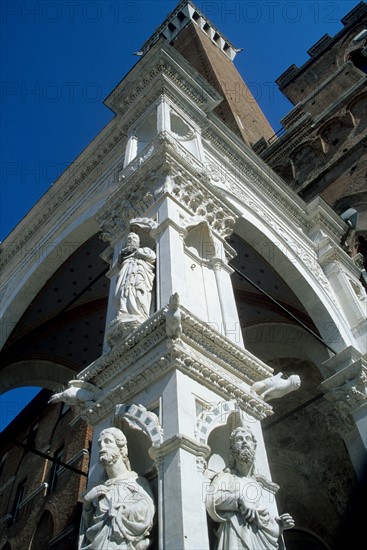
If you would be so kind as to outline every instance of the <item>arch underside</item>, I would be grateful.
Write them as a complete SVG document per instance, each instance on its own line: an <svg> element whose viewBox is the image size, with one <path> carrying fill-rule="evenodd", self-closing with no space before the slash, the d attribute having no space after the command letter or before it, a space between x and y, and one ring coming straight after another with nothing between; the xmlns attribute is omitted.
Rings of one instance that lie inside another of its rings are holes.
<svg viewBox="0 0 367 550"><path fill-rule="evenodd" d="M109 286L109 282L105 275L106 265L99 256L105 247L96 234L75 250L61 265L56 267L54 272L34 295L28 295L28 306L20 317L12 330L1 352L0 388L2 392L21 386L38 386L52 390L58 389L63 386L81 370L101 355L103 342ZM42 279L42 273L38 272L34 277ZM44 263L49 267L50 262L46 259ZM34 281L28 284L37 288Z"/></svg>

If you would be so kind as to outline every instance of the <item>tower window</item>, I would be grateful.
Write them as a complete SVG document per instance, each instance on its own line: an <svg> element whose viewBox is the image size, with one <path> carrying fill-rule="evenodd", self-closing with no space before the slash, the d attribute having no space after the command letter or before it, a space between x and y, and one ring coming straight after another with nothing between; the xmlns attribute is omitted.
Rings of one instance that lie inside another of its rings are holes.
<svg viewBox="0 0 367 550"><path fill-rule="evenodd" d="M48 487L49 492L51 492L55 491L57 484L61 466L62 456L63 458L64 447L62 447L56 451L54 455L54 459L50 473L49 482L49 489Z"/></svg>
<svg viewBox="0 0 367 550"><path fill-rule="evenodd" d="M1 476L4 470L5 465L7 458L8 453L6 452L1 456L0 463L0 476Z"/></svg>
<svg viewBox="0 0 367 550"><path fill-rule="evenodd" d="M16 496L14 501L13 516L13 522L15 522L16 521L19 514L20 505L24 499L26 483L27 479L25 479L21 482L20 482L17 488Z"/></svg>
<svg viewBox="0 0 367 550"><path fill-rule="evenodd" d="M367 74L367 48L363 49L365 50L357 50L353 51L350 55L350 60L353 62L354 66L366 74Z"/></svg>

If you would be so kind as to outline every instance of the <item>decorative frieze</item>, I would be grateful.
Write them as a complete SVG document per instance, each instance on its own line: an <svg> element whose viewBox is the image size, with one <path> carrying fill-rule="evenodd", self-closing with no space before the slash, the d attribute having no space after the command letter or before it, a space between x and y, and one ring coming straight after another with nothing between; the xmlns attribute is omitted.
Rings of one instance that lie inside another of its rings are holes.
<svg viewBox="0 0 367 550"><path fill-rule="evenodd" d="M213 230L223 238L227 237L232 233L235 220L234 212L224 204L216 194L209 190L208 185L200 175L203 171L202 165L198 163L197 170L193 170L190 154L180 144L174 144L167 134L162 134L156 141L159 147L146 162L145 171L142 166L138 178L132 174L124 181L124 185L111 198L97 215L96 218L100 225L102 233L101 239L108 242L114 242L127 231L132 219L144 216L145 212L157 201L166 194L170 194L190 213L205 219ZM181 161L179 165L171 154L178 151L185 156L190 156L186 172ZM160 165L157 164L156 158L160 158ZM112 257L109 252L108 257Z"/></svg>
<svg viewBox="0 0 367 550"><path fill-rule="evenodd" d="M80 373L79 378L89 382L100 388L105 388L103 396L84 410L83 417L90 422L102 417L109 408L119 403L129 402L132 397L173 369L177 369L211 389L227 400L235 399L245 411L257 418L262 418L272 413L272 408L254 394L250 393L249 386L255 382L269 377L273 370L245 350L236 345L217 331L188 312L183 306L179 305L176 310L180 312L181 326L181 335L174 339L166 335L166 308L160 310L110 351ZM114 382L118 377L119 383Z"/></svg>

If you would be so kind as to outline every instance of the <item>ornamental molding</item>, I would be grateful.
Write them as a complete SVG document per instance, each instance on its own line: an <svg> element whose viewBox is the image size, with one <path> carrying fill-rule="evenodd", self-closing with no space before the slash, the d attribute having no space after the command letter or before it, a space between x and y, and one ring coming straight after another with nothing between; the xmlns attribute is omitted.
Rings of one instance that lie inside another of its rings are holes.
<svg viewBox="0 0 367 550"><path fill-rule="evenodd" d="M173 84L179 92L201 108L212 110L223 99L220 95L178 52L163 39L159 39L150 50L149 55L143 57L106 99L104 103L113 111L120 114L126 114L129 109L141 100L146 102L146 95L163 75Z"/></svg>
<svg viewBox="0 0 367 550"><path fill-rule="evenodd" d="M327 415L332 421L336 415L340 422L336 424L340 433L345 434L349 431L354 428L353 414L360 409L367 406L367 362L361 357L354 362L350 362L352 358L351 350L347 349L342 354L339 370L319 385L324 394L327 403L320 407L320 411ZM348 366L343 365L349 360Z"/></svg>
<svg viewBox="0 0 367 550"><path fill-rule="evenodd" d="M207 139L213 150L214 155L220 158L222 162L226 164L227 172L234 177L230 182L226 182L225 187L232 192L234 196L242 197L245 192L248 193L246 187L250 187L256 197L264 203L270 205L273 209L275 204L283 214L296 225L292 230L300 228L305 232L308 228L308 223L305 213L305 207L299 197L282 183L282 188L276 180L280 178L274 174L270 177L269 172L269 166L264 163L262 167L259 163L263 161L257 157L253 159L244 158L244 146L235 148L236 150L220 137L217 129L210 127L204 131L203 137ZM240 178L244 180L245 190L239 182Z"/></svg>
<svg viewBox="0 0 367 550"><path fill-rule="evenodd" d="M303 241L295 238L295 234L290 232L289 228L277 222L273 214L260 203L249 197L248 193L234 184L231 189L233 193L240 201L257 214L260 219L264 222L274 231L281 241L285 243L288 250L292 252L297 260L310 272L312 276L321 287L335 307L339 308L338 304L331 286L327 278L318 261L314 246L310 241L308 245Z"/></svg>
<svg viewBox="0 0 367 550"><path fill-rule="evenodd" d="M207 444L210 433L216 428L227 424L229 416L232 414L241 415L241 409L236 401L223 401L213 406L208 410L202 411L197 417L197 423L196 436L202 444Z"/></svg>
<svg viewBox="0 0 367 550"><path fill-rule="evenodd" d="M319 121L325 119L328 123L337 113L339 117L343 117L348 113L348 109L351 97L355 97L358 92L365 89L365 78L362 78L353 84L346 94L341 95L331 108L314 118L307 112L300 119L291 122L292 126L288 128L284 134L276 141L271 144L261 155L264 160L273 166L279 163L285 162L298 145L307 140L319 127ZM300 108L305 109L308 107L301 104L293 109L281 122L286 122L287 117ZM345 70L345 66L343 66L342 71Z"/></svg>
<svg viewBox="0 0 367 550"><path fill-rule="evenodd" d="M149 157L140 166L140 170L132 173L125 177L121 186L108 200L96 216L102 232L101 239L111 243L117 242L127 230L131 219L144 216L149 209L161 198L165 195L171 195L189 215L201 216L206 220L213 231L217 233L220 237L225 238L231 234L236 220L234 211L225 204L215 189L210 189L210 185L202 175L202 164L197 161L192 162L193 157L167 134L161 134L151 145L154 149ZM130 164L123 172L127 175ZM108 251L107 258L112 255Z"/></svg>
<svg viewBox="0 0 367 550"><path fill-rule="evenodd" d="M181 317L182 332L179 338L167 338L165 308L159 311L109 352L93 363L78 375L80 379L91 381L97 386L104 389L103 396L81 412L83 418L89 422L94 422L108 412L111 408L120 403L131 402L132 398L163 376L175 369L196 380L227 400L235 399L245 411L259 420L272 413L272 407L250 392L249 386L256 380L261 380L272 374L272 369L245 350L237 346L218 332L189 313L183 306L179 306Z"/></svg>
<svg viewBox="0 0 367 550"><path fill-rule="evenodd" d="M325 270L329 269L334 272L343 273L351 278L355 278L356 282L359 284L360 269L355 264L353 260L340 246L336 246L332 240L328 237L326 237L318 243L319 259L320 266Z"/></svg>
<svg viewBox="0 0 367 550"><path fill-rule="evenodd" d="M192 101L188 101L186 97L182 95L178 95L176 86L168 79L166 75L162 74L156 85L155 89L149 91L149 102L157 107L163 97L168 102L173 112L177 112L178 109L189 118L190 122L194 122L198 128L202 128L206 126L207 120L205 113L200 109L198 105L193 104ZM130 130L132 126L139 124L140 120L147 114L147 100L146 96L142 96L141 101L134 105L134 109L131 109L124 114L123 122L121 126L122 130L126 133ZM175 135L173 132L171 132L174 137Z"/></svg>
<svg viewBox="0 0 367 550"><path fill-rule="evenodd" d="M87 158L78 158L53 185L41 200L22 221L20 226L13 231L3 243L3 252L0 268L5 269L13 257L17 255L23 248L30 247L28 244L41 228L44 235L42 242L47 242L55 240L54 234L58 231L63 220L70 219L71 215L91 196L102 186L106 185L102 182L110 179L107 173L104 177L101 184L101 174L106 172L104 166L107 157L126 136L119 128L115 128L110 135L105 137L103 142L95 146L95 150L89 152ZM82 186L86 186L95 175L98 168L97 182L90 188L86 188L83 195L76 201L76 194ZM45 225L52 220L53 228L52 232L45 232ZM109 171L109 175L114 171L116 164L121 163L121 159L114 162ZM21 268L25 268L23 254L18 264ZM41 242L37 241L37 247L43 246ZM72 209L68 203L72 199ZM67 213L63 206L67 205ZM10 239L14 232L14 239ZM84 157L83 152L79 157ZM28 254L30 260L32 255ZM33 218L29 218L33 213Z"/></svg>
<svg viewBox="0 0 367 550"><path fill-rule="evenodd" d="M75 210L86 201L86 195L91 196L100 186L101 174L105 172L106 159L126 137L126 128L113 121L89 146L55 183L38 205L32 209L33 219L28 216L21 223L21 227L15 229L13 239L4 242L1 266L3 268L30 242L40 229L44 232L45 224L52 220L53 228L58 228L62 218L70 219L71 212L68 202L72 199L73 205L71 209ZM179 90L188 97L187 103L197 103L197 113L202 109L213 108L221 101L221 96L197 73L194 80L189 64L174 49L163 41L152 48L152 52L148 55L149 61L143 64L148 66L144 77L127 90L129 82L132 78L136 80L139 76L134 68L123 81L123 89L127 96L122 98L119 86L107 99L105 103L109 107L109 102L113 95L119 94L118 99L123 101L125 105L135 106L139 94L145 94L147 85L161 74L170 85L170 94L176 103L178 94L171 90ZM81 197L79 202L75 202L75 195L79 189L97 175L98 182L92 188L84 189L86 194ZM24 269L24 259L19 258L18 264ZM46 236L52 241L54 230ZM185 104L181 97L180 105L184 108ZM159 57L154 63L154 55ZM69 206L65 215L65 205ZM189 112L187 104L184 111ZM153 50L159 48L153 56ZM198 120L203 118L198 115ZM162 94L161 90L157 96Z"/></svg>
<svg viewBox="0 0 367 550"><path fill-rule="evenodd" d="M362 358L359 361L337 373L321 383L320 387L325 394L326 399L333 401L343 400L349 407L351 412L363 405L367 405L367 363Z"/></svg>

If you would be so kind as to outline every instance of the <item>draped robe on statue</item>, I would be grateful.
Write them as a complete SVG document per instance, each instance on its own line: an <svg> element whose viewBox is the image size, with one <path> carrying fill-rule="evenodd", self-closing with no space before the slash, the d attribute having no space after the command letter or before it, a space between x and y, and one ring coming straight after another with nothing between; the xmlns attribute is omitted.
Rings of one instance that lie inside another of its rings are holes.
<svg viewBox="0 0 367 550"><path fill-rule="evenodd" d="M207 496L207 509L212 519L220 524L217 531L217 550L278 550L278 540L280 533L280 527L275 518L262 504L262 494L264 490L254 476L242 477L229 471L223 471L216 475L211 482L211 489ZM244 518L238 503L239 496L243 499L247 507L256 509L254 521L250 522Z"/></svg>
<svg viewBox="0 0 367 550"><path fill-rule="evenodd" d="M153 265L156 257L154 252L149 248L139 248L138 250L134 250L131 254L123 256L121 268L117 278L116 289L114 300L114 304L119 316L123 314L140 316L144 318L148 318L150 310L151 294L154 278Z"/></svg>
<svg viewBox="0 0 367 550"><path fill-rule="evenodd" d="M109 489L106 495L99 499L97 498L83 507L82 523L81 530L82 534L79 546L79 550L145 550L150 544L148 536L153 523L154 511L153 499L150 487L146 479L130 471L123 475L107 481L100 487Z"/></svg>

